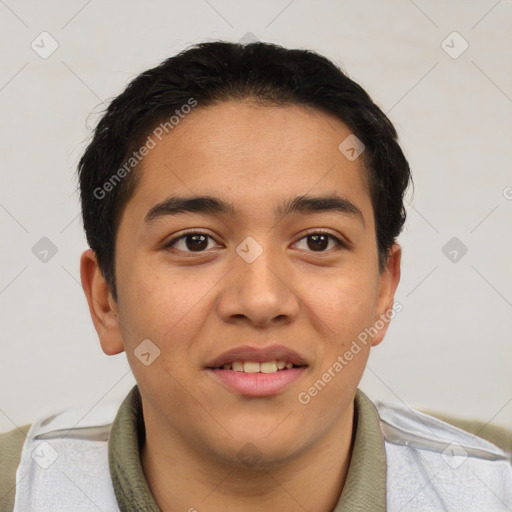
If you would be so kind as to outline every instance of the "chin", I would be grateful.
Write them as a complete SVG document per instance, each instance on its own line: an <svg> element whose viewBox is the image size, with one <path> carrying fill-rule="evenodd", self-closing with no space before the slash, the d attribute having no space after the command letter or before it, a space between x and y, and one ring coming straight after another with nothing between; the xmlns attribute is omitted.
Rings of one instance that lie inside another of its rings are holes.
<svg viewBox="0 0 512 512"><path fill-rule="evenodd" d="M251 435L246 432L242 435L233 434L233 438L227 439L227 445L212 447L212 455L218 459L222 459L227 465L249 470L267 470L274 469L301 455L302 451L305 450L304 443L294 443L292 446L289 442L290 438L297 439L292 435L282 436L276 436L272 439L266 435L262 435L260 431Z"/></svg>

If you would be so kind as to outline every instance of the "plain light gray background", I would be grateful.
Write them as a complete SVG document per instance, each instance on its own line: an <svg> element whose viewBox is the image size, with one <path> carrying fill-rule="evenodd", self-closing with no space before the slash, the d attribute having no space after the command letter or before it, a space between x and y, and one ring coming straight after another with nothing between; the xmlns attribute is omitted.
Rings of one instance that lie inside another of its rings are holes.
<svg viewBox="0 0 512 512"><path fill-rule="evenodd" d="M511 172L512 92L512 5L509 0L453 1L315 1L309 0L257 1L200 0L184 1L4 1L0 2L0 36L2 44L0 82L2 172L0 179L0 314L1 318L0 399L0 431L5 431L75 403L91 403L124 396L134 383L124 354L108 357L101 351L80 283L78 258L87 247L80 220L75 168L98 113L135 75L192 44L215 39L238 41L249 32L259 39L293 47L314 49L335 61L369 92L396 126L413 171L415 190L413 200L409 194L407 227L400 239L404 250L401 281L396 298L404 309L393 321L384 342L373 351L361 387L374 399L401 401L413 407L431 409L510 426L512 422L511 328L512 288ZM44 236L50 239L58 251L44 263L31 250ZM451 245L443 254L442 248L454 236L468 249L463 256L459 246L455 263ZM59 45L54 53L43 59L30 45L48 52L53 41L42 33L46 30Z"/></svg>

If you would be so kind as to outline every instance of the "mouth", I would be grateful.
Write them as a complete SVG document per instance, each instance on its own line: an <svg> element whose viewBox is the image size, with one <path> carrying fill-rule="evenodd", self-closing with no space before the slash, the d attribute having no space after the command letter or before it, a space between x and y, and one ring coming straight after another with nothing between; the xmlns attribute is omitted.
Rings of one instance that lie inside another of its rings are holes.
<svg viewBox="0 0 512 512"><path fill-rule="evenodd" d="M252 347L242 347L223 353L204 367L212 377L226 389L239 395L252 396L268 396L278 394L302 376L309 366L304 359L294 351L281 346L275 346L264 349L259 349Z"/></svg>
<svg viewBox="0 0 512 512"><path fill-rule="evenodd" d="M230 370L238 372L251 373L259 373L268 374L283 371L294 368L306 366L304 365L296 365L292 362L283 360L275 361L277 360L263 362L249 361L242 361L238 360L231 363L224 364L220 367L212 367L207 369L218 370Z"/></svg>

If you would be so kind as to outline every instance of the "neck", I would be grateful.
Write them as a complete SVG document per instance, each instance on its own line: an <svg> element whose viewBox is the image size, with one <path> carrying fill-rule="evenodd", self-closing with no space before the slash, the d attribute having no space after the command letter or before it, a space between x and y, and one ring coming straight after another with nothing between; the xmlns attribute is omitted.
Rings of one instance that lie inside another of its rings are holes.
<svg viewBox="0 0 512 512"><path fill-rule="evenodd" d="M256 465L252 467L242 466L238 460L230 464L198 452L197 446L190 444L174 432L160 435L158 429L152 429L152 422L145 414L146 440L141 451L141 461L147 481L156 502L163 512L188 511L198 511L221 512L241 510L245 512L314 510L320 512L330 512L336 507L345 482L350 461L353 432L353 402L339 422L318 441L299 454L288 458L285 462L263 467Z"/></svg>

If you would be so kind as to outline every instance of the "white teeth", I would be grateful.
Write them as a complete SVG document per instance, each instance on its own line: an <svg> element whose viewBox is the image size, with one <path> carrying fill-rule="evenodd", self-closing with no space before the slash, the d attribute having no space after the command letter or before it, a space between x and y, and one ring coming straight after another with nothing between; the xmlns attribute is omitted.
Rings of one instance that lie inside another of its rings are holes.
<svg viewBox="0 0 512 512"><path fill-rule="evenodd" d="M273 373L280 370L293 368L293 363L282 360L278 361L274 360L260 363L251 361L233 361L233 363L226 363L221 367L225 370L230 370L248 373Z"/></svg>
<svg viewBox="0 0 512 512"><path fill-rule="evenodd" d="M273 361L269 362L264 362L259 364L261 373L271 373L276 372L278 368L277 365L276 361Z"/></svg>
<svg viewBox="0 0 512 512"><path fill-rule="evenodd" d="M254 362L244 362L243 365L244 372L249 373L256 373L260 372L260 363Z"/></svg>
<svg viewBox="0 0 512 512"><path fill-rule="evenodd" d="M231 366L232 366L232 370L237 371L244 371L244 364L240 361L234 361Z"/></svg>

